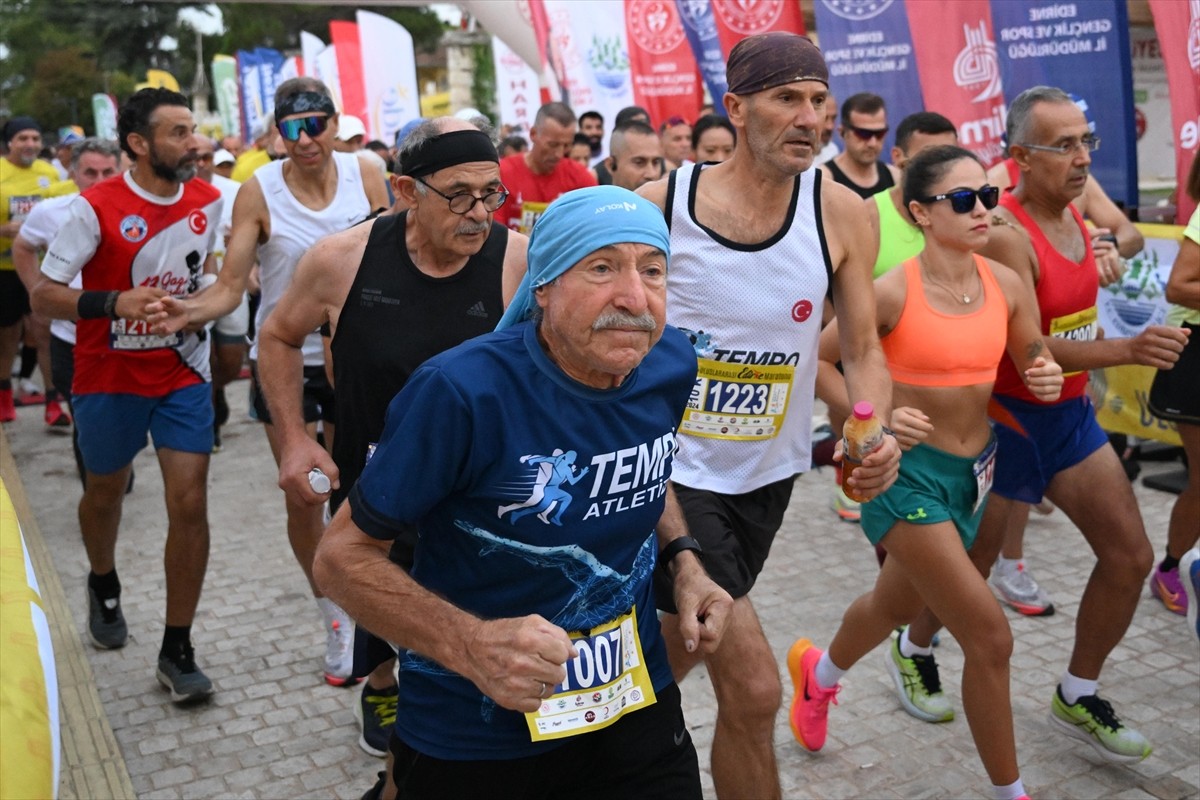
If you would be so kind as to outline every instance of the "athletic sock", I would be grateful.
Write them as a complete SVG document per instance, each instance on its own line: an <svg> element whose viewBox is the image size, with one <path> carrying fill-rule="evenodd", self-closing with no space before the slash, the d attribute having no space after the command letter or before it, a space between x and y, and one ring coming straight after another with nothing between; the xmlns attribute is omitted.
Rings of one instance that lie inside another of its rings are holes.
<svg viewBox="0 0 1200 800"><path fill-rule="evenodd" d="M997 561L995 568L998 572L1005 574L1010 574L1017 571L1023 560L1022 558L1010 559L1000 556Z"/></svg>
<svg viewBox="0 0 1200 800"><path fill-rule="evenodd" d="M1171 556L1168 551L1158 568L1158 571L1163 572L1168 572L1178 567L1180 560Z"/></svg>
<svg viewBox="0 0 1200 800"><path fill-rule="evenodd" d="M88 585L96 594L100 599L109 599L118 597L121 590L120 582L116 570L114 569L103 575L98 575L93 572L89 572L88 579Z"/></svg>
<svg viewBox="0 0 1200 800"><path fill-rule="evenodd" d="M22 379L29 379L33 374L37 366L37 352L36 348L23 345L21 349L20 356L21 365L19 371L19 377Z"/></svg>
<svg viewBox="0 0 1200 800"><path fill-rule="evenodd" d="M994 800L1016 800L1021 797L1026 795L1022 780L1018 778L1018 780L1011 784L1003 786L993 785L992 790Z"/></svg>
<svg viewBox="0 0 1200 800"><path fill-rule="evenodd" d="M190 634L191 626L168 626L164 627L164 632L160 656L171 655L180 652L182 647L190 643Z"/></svg>
<svg viewBox="0 0 1200 800"><path fill-rule="evenodd" d="M339 615L340 608L330 599L326 597L315 598L323 616L325 627L328 629Z"/></svg>
<svg viewBox="0 0 1200 800"><path fill-rule="evenodd" d="M819 687L825 689L830 689L836 686L847 671L836 666L831 660L826 650L821 656L815 668L814 673Z"/></svg>
<svg viewBox="0 0 1200 800"><path fill-rule="evenodd" d="M906 626L900 635L899 648L901 655L905 658L911 658L915 655L927 656L932 656L932 646L921 647L911 642L909 635L910 628Z"/></svg>
<svg viewBox="0 0 1200 800"><path fill-rule="evenodd" d="M1097 694L1098 681L1093 679L1085 679L1079 678L1066 671L1063 675L1059 686L1064 699L1068 705L1074 705L1082 697Z"/></svg>

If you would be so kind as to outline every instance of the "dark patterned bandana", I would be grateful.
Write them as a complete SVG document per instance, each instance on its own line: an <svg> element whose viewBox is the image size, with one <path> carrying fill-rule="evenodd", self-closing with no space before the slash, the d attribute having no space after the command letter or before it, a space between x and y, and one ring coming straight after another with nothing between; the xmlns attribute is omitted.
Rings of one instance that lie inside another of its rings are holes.
<svg viewBox="0 0 1200 800"><path fill-rule="evenodd" d="M745 38L736 44L730 53L727 64L727 83L729 93L742 95L751 94L794 82L805 81L818 81L828 86L828 69L820 50L806 37L785 31L775 31Z"/></svg>

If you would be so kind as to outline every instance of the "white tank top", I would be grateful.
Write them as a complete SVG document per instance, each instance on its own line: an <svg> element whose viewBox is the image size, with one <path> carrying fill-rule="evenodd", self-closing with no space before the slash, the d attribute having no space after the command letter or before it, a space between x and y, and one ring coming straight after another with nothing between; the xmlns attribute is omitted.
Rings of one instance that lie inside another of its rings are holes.
<svg viewBox="0 0 1200 800"><path fill-rule="evenodd" d="M300 203L287 187L283 175L284 160L269 162L254 173L262 189L269 213L271 230L269 240L258 247L261 289L261 301L256 314L256 333L289 286L299 258L322 237L346 229L366 218L372 212L364 188L358 159L355 154L336 152L331 153L337 173L337 190L331 203L321 210L313 210ZM306 339L302 349L305 366L319 366L324 363L323 346L319 332L313 332ZM250 354L252 359L257 358L257 335Z"/></svg>
<svg viewBox="0 0 1200 800"><path fill-rule="evenodd" d="M671 479L687 487L738 495L808 470L811 465L811 421L823 301L828 291L832 268L821 224L819 170L811 169L797 177L786 220L778 232L765 241L750 245L730 241L696 222L694 197L703 166L685 165L670 175L667 202L671 247L667 310L669 323L683 330L693 341L701 369L683 423Z"/></svg>

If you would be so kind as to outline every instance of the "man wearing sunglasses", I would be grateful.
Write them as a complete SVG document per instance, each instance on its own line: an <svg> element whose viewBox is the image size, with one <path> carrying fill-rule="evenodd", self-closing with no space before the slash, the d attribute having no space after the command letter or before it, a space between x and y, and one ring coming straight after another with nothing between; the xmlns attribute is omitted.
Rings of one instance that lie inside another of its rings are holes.
<svg viewBox="0 0 1200 800"><path fill-rule="evenodd" d="M883 98L871 93L860 93L851 96L842 104L840 133L845 145L845 151L821 165L835 181L847 187L865 199L894 186L901 178L898 169L879 160L888 131L887 114Z"/></svg>
<svg viewBox="0 0 1200 800"><path fill-rule="evenodd" d="M239 190L224 264L217 281L209 291L177 304L166 303L164 325L183 324L225 315L240 303L251 267L258 261L262 295L255 326L258 331L287 290L300 257L322 237L347 229L388 204L383 176L365 158L353 153L333 152L338 117L327 86L312 77L285 80L276 90L274 118L287 157L262 166ZM311 578L312 557L324 529L323 508L296 503L289 497L286 502L288 535L292 549L311 586L323 616L326 633L325 681L335 686L354 682L351 676L353 622L333 603L323 597ZM320 421L327 446L335 441L333 394L325 374L323 345L319 333L311 332L304 346L304 415L308 434L315 439ZM251 347L253 406L277 461L284 449L256 375L257 341Z"/></svg>
<svg viewBox="0 0 1200 800"><path fill-rule="evenodd" d="M1098 147L1083 113L1062 90L1038 85L1020 94L1009 107L1006 129L1009 151L1021 170L1016 188L1002 197L984 254L1014 269L1036 296L1047 344L1066 375L1060 400L1043 404L1020 390L1021 379L1009 359L1002 361L989 410L998 446L994 484L970 557L985 576L998 556L1011 516L1047 497L1080 529L1097 559L1079 604L1074 648L1066 670L1050 700L1051 719L1067 735L1089 743L1107 762L1136 763L1152 751L1146 736L1123 724L1109 702L1098 695L1098 678L1108 656L1121 640L1132 620L1153 555L1131 486L1087 396L1087 370L1123 364L1141 364L1166 370L1174 365L1188 338L1184 328L1152 325L1133 338L1098 338L1096 302L1099 280L1089 234L1073 202L1084 192L1093 151ZM929 647L934 627L919 620L909 628L909 638L917 647Z"/></svg>
<svg viewBox="0 0 1200 800"><path fill-rule="evenodd" d="M638 191L665 210L671 231L672 271L667 293L670 324L692 331L702 380L695 394L702 407L685 412L672 482L692 535L705 549L705 569L734 599L734 609L722 648L703 657L679 641L669 582L659 575L657 595L673 671L678 681L703 660L712 681L718 707L712 746L712 775L718 797L778 798L781 793L772 735L783 694L777 663L749 597L790 502L794 478L811 467L811 425L822 303L830 292L839 318L844 367L852 399L871 401L883 419L891 412L891 383L876 331L869 231L860 199L811 166L820 145L828 82L826 61L811 40L793 33L775 32L743 38L729 53L725 107L739 142L730 160L714 165L688 165ZM891 436L849 478L857 489L875 497L896 479L900 450ZM732 397L748 398L741 412Z"/></svg>

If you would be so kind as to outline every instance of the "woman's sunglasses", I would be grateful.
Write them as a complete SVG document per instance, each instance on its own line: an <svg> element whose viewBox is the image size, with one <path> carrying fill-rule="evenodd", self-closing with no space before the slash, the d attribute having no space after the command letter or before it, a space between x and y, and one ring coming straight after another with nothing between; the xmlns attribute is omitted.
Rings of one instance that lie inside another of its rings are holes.
<svg viewBox="0 0 1200 800"><path fill-rule="evenodd" d="M277 123L277 128L284 139L293 142L298 141L302 132L307 133L310 138L315 138L323 133L328 128L329 116L307 116L299 118L285 120Z"/></svg>
<svg viewBox="0 0 1200 800"><path fill-rule="evenodd" d="M960 214L970 213L976 205L976 197L982 203L985 209L990 210L997 206L1000 195L1000 188L986 185L977 190L964 189L920 199L919 202L928 203L949 199L954 212Z"/></svg>

